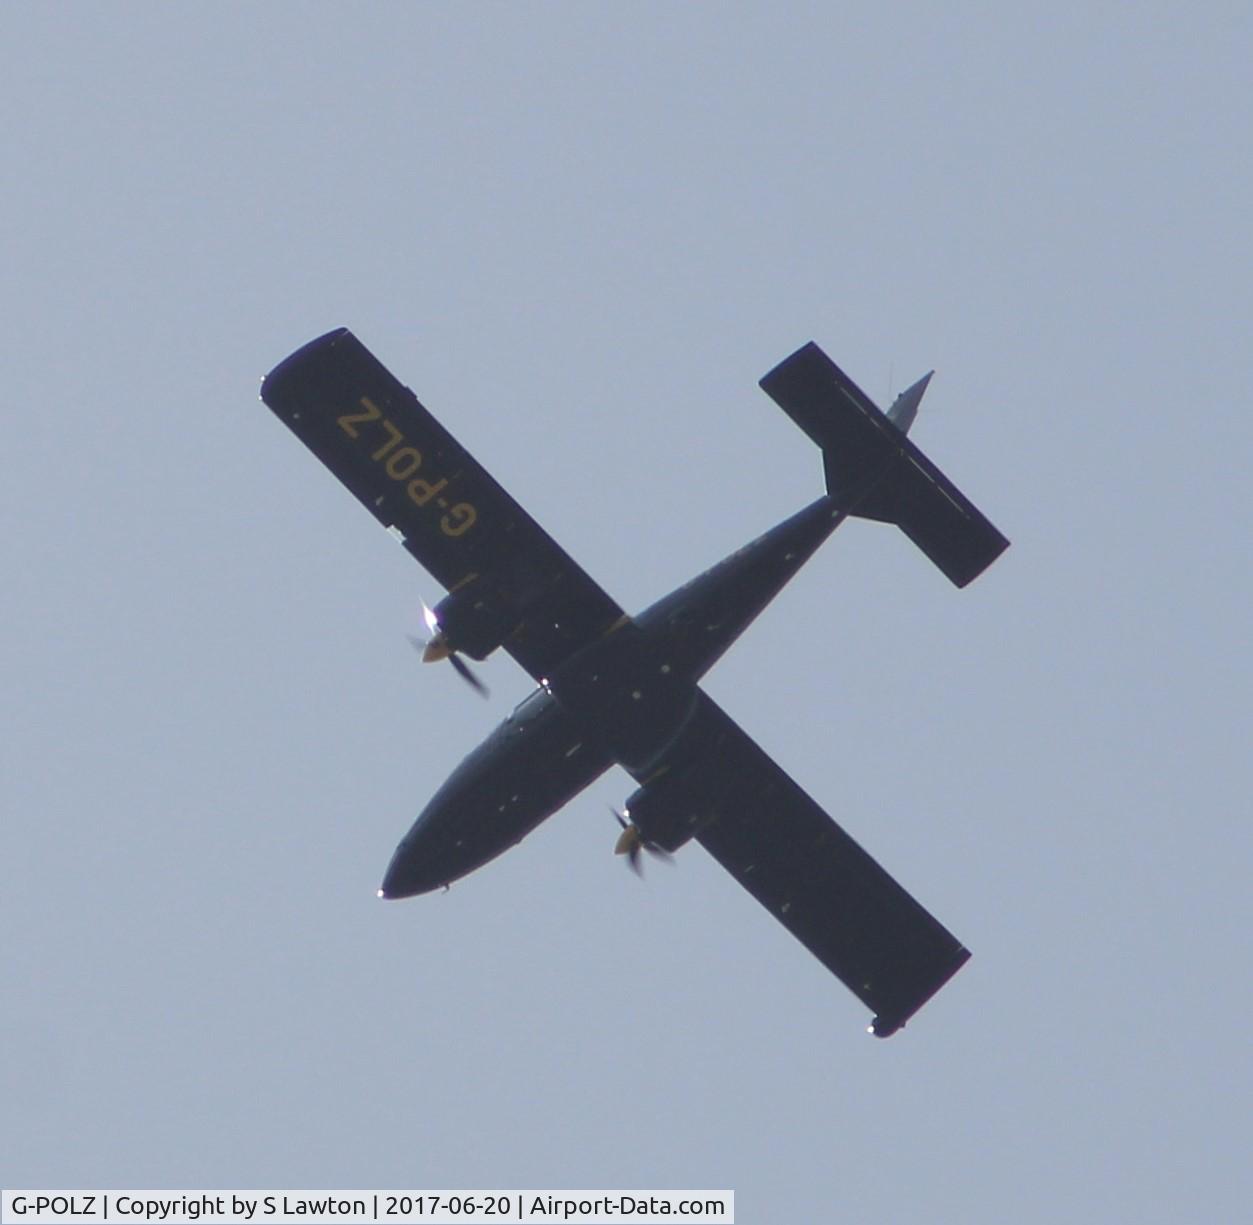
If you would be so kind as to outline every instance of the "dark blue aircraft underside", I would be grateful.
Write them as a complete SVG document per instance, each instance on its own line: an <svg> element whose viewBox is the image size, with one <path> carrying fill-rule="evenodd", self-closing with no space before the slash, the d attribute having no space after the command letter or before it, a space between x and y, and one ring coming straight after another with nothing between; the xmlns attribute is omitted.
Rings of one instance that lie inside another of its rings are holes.
<svg viewBox="0 0 1253 1225"><path fill-rule="evenodd" d="M623 846L671 852L696 839L876 1014L871 1031L886 1037L904 1024L965 962L969 952L865 852L701 690L701 678L848 515L895 522L958 587L971 582L1009 543L905 435L930 376L908 389L885 415L814 345L807 345L764 377L761 385L822 449L828 493L632 619L561 549L351 333L342 328L308 344L276 368L263 383L262 399L449 592L433 611L429 659L481 659L501 647L529 672L539 686L453 773L420 815L391 858L380 895L398 899L446 886L505 851L616 763L636 779Z"/></svg>

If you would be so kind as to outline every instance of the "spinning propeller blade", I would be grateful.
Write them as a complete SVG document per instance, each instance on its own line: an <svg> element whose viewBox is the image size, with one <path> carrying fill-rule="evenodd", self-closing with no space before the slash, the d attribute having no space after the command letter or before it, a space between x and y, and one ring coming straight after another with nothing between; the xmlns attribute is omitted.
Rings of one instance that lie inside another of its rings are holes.
<svg viewBox="0 0 1253 1225"><path fill-rule="evenodd" d="M475 674L459 655L454 652L449 654L448 658L454 669L480 696L485 698L489 696L489 691L487 687Z"/></svg>
<svg viewBox="0 0 1253 1225"><path fill-rule="evenodd" d="M473 672L448 641L440 627L433 611L423 602L423 619L431 636L425 641L411 635L407 635L409 641L421 655L423 662L434 662L447 659L461 678L482 697L489 697L489 689Z"/></svg>

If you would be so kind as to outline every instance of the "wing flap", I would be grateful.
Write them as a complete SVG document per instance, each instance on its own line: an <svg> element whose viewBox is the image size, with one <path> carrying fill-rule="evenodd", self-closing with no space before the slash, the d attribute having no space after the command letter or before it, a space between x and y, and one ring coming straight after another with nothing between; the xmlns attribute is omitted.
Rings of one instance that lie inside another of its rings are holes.
<svg viewBox="0 0 1253 1225"><path fill-rule="evenodd" d="M503 646L536 679L549 673L577 649L598 636L623 615L618 605L590 578L350 331L340 328L309 343L276 367L262 383L261 398L380 523L402 534L405 547L448 591L487 577L480 586L508 604L515 628Z"/></svg>

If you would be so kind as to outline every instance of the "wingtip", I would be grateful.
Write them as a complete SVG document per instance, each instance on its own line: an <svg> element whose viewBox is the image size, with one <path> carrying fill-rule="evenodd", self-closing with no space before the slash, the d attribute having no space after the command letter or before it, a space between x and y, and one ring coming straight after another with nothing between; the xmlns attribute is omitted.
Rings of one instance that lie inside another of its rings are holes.
<svg viewBox="0 0 1253 1225"><path fill-rule="evenodd" d="M261 381L260 399L274 410L282 403L285 389L304 371L312 359L316 360L323 352L331 348L346 336L351 334L347 327L341 326L329 331L303 345L275 366Z"/></svg>

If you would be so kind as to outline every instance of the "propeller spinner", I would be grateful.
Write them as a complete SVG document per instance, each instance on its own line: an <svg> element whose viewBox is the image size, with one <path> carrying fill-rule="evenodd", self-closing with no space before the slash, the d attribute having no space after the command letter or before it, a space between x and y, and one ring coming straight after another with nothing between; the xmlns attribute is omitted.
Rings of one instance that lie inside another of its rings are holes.
<svg viewBox="0 0 1253 1225"><path fill-rule="evenodd" d="M646 839L638 827L615 809L610 809L622 830L615 846L615 854L628 856L628 866L638 875L642 877L643 871L640 855L642 851L646 851L655 858L668 862L672 860L672 855L656 843Z"/></svg>

